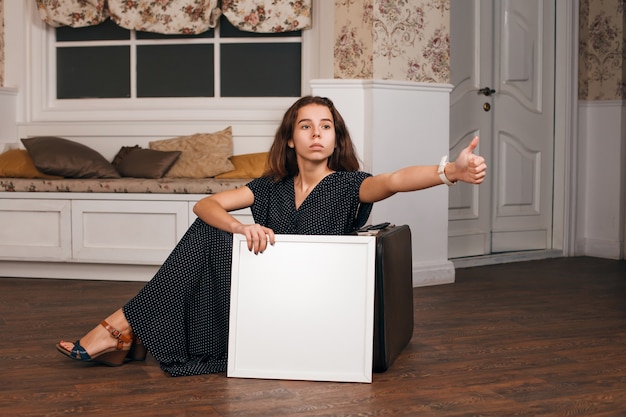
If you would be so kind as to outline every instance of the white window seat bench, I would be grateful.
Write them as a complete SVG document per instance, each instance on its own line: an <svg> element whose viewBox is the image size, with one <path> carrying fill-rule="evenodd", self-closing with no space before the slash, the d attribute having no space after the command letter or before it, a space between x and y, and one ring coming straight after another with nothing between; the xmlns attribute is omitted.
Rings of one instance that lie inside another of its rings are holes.
<svg viewBox="0 0 626 417"><path fill-rule="evenodd" d="M192 208L198 200L213 193L245 185L251 179L140 179L132 178L110 179L45 179L0 178L0 277L16 277L145 281L149 280L196 217ZM102 155L111 160L120 147L138 144L147 148L149 141L201 132L213 132L224 128L226 124L119 123L115 124L71 123L49 123L18 126L18 139L11 143L19 146L19 138L38 136L57 136L81 142L99 151ZM235 155L267 151L272 141L277 123L229 123L233 128L233 146ZM253 222L249 209L231 213L243 222Z"/></svg>

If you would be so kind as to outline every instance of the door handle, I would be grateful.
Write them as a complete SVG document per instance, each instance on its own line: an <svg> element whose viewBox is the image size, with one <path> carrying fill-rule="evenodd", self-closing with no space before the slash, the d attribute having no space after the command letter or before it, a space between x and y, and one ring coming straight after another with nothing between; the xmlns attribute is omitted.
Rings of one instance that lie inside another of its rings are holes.
<svg viewBox="0 0 626 417"><path fill-rule="evenodd" d="M486 87L479 89L477 93L480 95L490 96L496 92L495 90L489 87Z"/></svg>

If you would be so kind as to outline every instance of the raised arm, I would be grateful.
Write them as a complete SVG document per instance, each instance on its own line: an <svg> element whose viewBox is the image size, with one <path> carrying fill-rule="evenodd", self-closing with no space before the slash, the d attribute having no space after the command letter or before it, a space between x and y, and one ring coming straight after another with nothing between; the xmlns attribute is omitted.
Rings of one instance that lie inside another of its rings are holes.
<svg viewBox="0 0 626 417"><path fill-rule="evenodd" d="M406 192L419 190L442 184L444 184L438 173L438 166L414 166L403 168L395 172L376 175L363 180L360 190L360 201L369 203L379 201L389 197L398 192ZM444 169L445 175L450 182L460 181L475 184L483 183L486 173L486 166L484 158L473 153L478 144L479 140L476 136L469 145L463 150L455 161L447 164Z"/></svg>

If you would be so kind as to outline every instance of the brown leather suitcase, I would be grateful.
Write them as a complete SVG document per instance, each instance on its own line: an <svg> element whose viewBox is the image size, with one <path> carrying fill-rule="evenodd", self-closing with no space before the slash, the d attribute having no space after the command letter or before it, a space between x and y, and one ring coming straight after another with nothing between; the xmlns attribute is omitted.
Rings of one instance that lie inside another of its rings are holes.
<svg viewBox="0 0 626 417"><path fill-rule="evenodd" d="M411 233L408 224L399 226L392 226L379 230L376 234L375 289L374 305L373 358L373 372L383 372L388 369L412 338L414 325L412 271L412 260Z"/></svg>

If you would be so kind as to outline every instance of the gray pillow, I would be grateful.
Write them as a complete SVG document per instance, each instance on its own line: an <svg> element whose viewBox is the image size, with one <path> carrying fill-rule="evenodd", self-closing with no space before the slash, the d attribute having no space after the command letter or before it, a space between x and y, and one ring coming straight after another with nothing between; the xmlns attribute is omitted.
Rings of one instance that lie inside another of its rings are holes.
<svg viewBox="0 0 626 417"><path fill-rule="evenodd" d="M85 145L59 137L34 137L21 140L37 168L43 173L70 178L121 178L113 166L100 153Z"/></svg>

